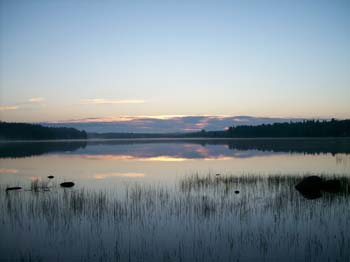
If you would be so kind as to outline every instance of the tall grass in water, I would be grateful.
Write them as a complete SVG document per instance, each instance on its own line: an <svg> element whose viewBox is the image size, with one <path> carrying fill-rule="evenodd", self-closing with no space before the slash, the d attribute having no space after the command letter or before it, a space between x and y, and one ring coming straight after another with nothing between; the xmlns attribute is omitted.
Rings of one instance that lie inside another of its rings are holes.
<svg viewBox="0 0 350 262"><path fill-rule="evenodd" d="M42 180L38 178L35 178L31 180L30 189L30 191L35 192L45 191L49 191L49 181Z"/></svg>
<svg viewBox="0 0 350 262"><path fill-rule="evenodd" d="M280 260L319 261L320 259L343 260L350 255L349 223L350 219L348 189L337 195L325 194L323 198L312 201L305 200L293 187L301 178L297 176L271 176L265 177L257 175L231 176L192 175L183 179L174 187L129 183L119 196L103 191L96 192L84 189L63 189L55 186L50 188L50 192L36 195L36 191L7 194L1 189L0 207L3 211L0 228L1 236L0 253L4 259L35 258L45 260L50 260L157 261L223 261ZM349 179L344 177L341 181L345 182ZM235 194L234 190L239 190L240 194Z"/></svg>

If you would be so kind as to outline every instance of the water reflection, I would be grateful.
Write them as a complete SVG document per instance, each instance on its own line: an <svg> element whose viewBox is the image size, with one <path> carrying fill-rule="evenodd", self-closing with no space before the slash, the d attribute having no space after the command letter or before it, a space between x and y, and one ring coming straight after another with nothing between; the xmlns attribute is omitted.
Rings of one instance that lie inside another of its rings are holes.
<svg viewBox="0 0 350 262"><path fill-rule="evenodd" d="M19 170L17 169L4 168L0 168L0 174L14 174L18 173Z"/></svg>
<svg viewBox="0 0 350 262"><path fill-rule="evenodd" d="M157 159L160 161L164 159L168 161L180 161L186 159L218 159L227 157L244 158L256 156L266 156L279 153L293 153L316 154L324 153L339 154L350 154L350 139L344 138L335 139L331 138L326 138L322 139L233 139L229 140L225 139L213 140L143 140L101 140L97 141L45 142L7 143L0 143L0 158L14 158L57 153L75 155L100 156L109 157L113 156L122 158Z"/></svg>
<svg viewBox="0 0 350 262"><path fill-rule="evenodd" d="M73 142L4 142L0 142L0 158L19 158L23 157L36 156L51 153L65 153L74 151L80 148L85 148L88 142L82 141L75 141Z"/></svg>
<svg viewBox="0 0 350 262"><path fill-rule="evenodd" d="M0 259L26 261L97 261L249 261L260 260L294 261L345 260L349 255L349 187L336 193L322 192L322 197L309 201L295 190L295 185L305 175L317 175L349 182L350 174L349 139L270 140L115 141L42 142L38 143L4 143L0 145L0 249ZM74 181L74 188L62 189L59 184L66 181ZM5 191L7 186L23 188L19 191ZM208 172L219 176L207 176Z"/></svg>
<svg viewBox="0 0 350 262"><path fill-rule="evenodd" d="M180 180L172 187L157 185L145 185L141 183L127 183L122 191L92 191L84 189L65 190L53 187L50 192L43 193L34 191L6 193L0 185L0 206L2 213L0 227L1 239L7 241L0 241L0 255L4 260L34 261L65 261L70 260L91 261L258 261L345 261L349 256L350 231L348 226L350 219L349 204L349 191L344 191L339 194L325 194L323 198L312 201L305 200L293 187L301 178L297 176L274 176L264 177L256 175L235 177L227 176L209 176L193 175ZM238 189L240 194L233 193Z"/></svg>
<svg viewBox="0 0 350 262"><path fill-rule="evenodd" d="M108 173L98 173L94 174L93 178L96 179L104 179L112 177L135 177L135 178L139 177L143 177L146 175L143 173L129 173L131 172L123 173L114 172L110 172Z"/></svg>

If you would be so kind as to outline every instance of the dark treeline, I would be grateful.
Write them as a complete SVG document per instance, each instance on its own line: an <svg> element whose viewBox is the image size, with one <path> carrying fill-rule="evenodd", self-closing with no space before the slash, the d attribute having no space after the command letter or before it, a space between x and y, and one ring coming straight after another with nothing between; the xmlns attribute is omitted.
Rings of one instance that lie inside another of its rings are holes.
<svg viewBox="0 0 350 262"><path fill-rule="evenodd" d="M350 137L350 120L336 120L332 119L331 121L317 121L313 120L300 122L282 123L266 124L255 126L243 126L231 127L226 131L226 135L230 137Z"/></svg>
<svg viewBox="0 0 350 262"><path fill-rule="evenodd" d="M233 126L224 131L207 131L203 130L199 132L163 134L153 133L89 133L87 137L92 138L114 139L123 138L129 139L138 138L213 138L255 138L271 137L275 138L288 137L350 137L350 120L336 120L332 119L331 121L324 121L312 120L300 122L265 124L254 126Z"/></svg>
<svg viewBox="0 0 350 262"><path fill-rule="evenodd" d="M92 133L86 134L86 132L71 128L59 127L61 128L47 127L35 124L13 123L0 122L0 140L33 140L66 139L84 139L89 138L112 139L133 139L137 138L141 139L162 138L254 138L273 137L277 138L286 137L350 137L350 120L333 120L329 121L322 121L312 120L300 122L265 124L254 126L233 126L223 131L207 131L203 130L199 132L183 133L165 133L163 134L155 133Z"/></svg>
<svg viewBox="0 0 350 262"><path fill-rule="evenodd" d="M68 128L62 127L58 128L50 127L45 127L38 124L18 123L14 123L0 122L0 140L41 140L64 139L86 139L87 135L85 131L80 131L76 129L72 128Z"/></svg>
<svg viewBox="0 0 350 262"><path fill-rule="evenodd" d="M271 137L335 137L350 137L350 120L336 120L332 119L331 121L324 121L312 120L300 122L265 124L254 126L246 126L246 125L229 127L226 131L207 131L203 130L199 132L187 134L187 136L193 137L228 138L248 138Z"/></svg>

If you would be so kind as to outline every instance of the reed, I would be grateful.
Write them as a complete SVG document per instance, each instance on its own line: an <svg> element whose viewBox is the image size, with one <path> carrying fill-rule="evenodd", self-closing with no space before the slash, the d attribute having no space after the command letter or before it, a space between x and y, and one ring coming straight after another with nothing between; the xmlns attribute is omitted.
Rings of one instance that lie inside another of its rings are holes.
<svg viewBox="0 0 350 262"><path fill-rule="evenodd" d="M265 176L250 174L239 176L219 176L194 174L180 180L175 186L153 185L146 185L138 183L127 183L122 193L81 189L63 189L54 185L49 187L50 193L36 194L47 186L38 181L31 181L31 191L11 194L1 188L0 207L2 211L0 230L3 239L20 239L19 236L32 240L30 247L16 244L10 245L0 244L0 252L4 259L10 259L26 261L40 260L129 261L220 261L282 260L289 259L302 261L326 259L343 261L349 254L350 246L349 230L350 212L343 212L348 209L349 189L337 194L326 194L321 198L314 201L305 200L293 187L301 179L299 175L282 176L278 175ZM349 175L341 178L343 184L349 183ZM14 256L14 250L19 254ZM241 191L236 195L235 190Z"/></svg>
<svg viewBox="0 0 350 262"><path fill-rule="evenodd" d="M30 187L30 191L33 192L38 192L49 191L49 181L42 180L38 178L35 178L31 180Z"/></svg>

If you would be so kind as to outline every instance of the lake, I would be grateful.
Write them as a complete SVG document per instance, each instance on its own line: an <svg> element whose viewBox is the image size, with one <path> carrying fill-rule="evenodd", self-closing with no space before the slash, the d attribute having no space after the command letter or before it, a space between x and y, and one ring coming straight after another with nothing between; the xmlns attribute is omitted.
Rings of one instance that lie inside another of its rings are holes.
<svg viewBox="0 0 350 262"><path fill-rule="evenodd" d="M345 138L301 139L194 139L104 140L78 141L0 142L0 260L37 261L65 261L69 260L92 261L348 261L350 254L350 182L350 139ZM336 193L323 192L315 199L308 199L296 190L295 186L304 176L318 175L325 179L339 179L342 183L342 190ZM72 188L60 188L59 183L72 180L76 185ZM21 191L6 191L6 187L21 186ZM48 179L49 174L55 178Z"/></svg>

